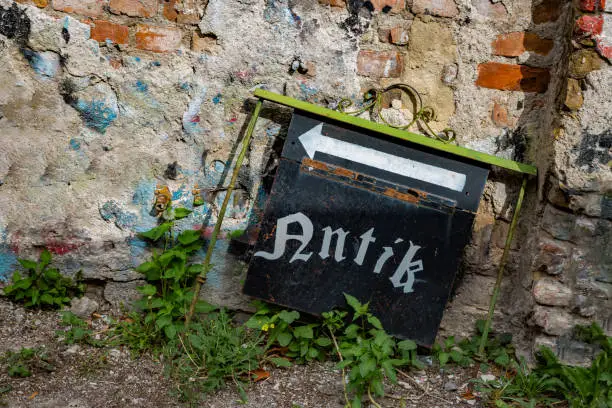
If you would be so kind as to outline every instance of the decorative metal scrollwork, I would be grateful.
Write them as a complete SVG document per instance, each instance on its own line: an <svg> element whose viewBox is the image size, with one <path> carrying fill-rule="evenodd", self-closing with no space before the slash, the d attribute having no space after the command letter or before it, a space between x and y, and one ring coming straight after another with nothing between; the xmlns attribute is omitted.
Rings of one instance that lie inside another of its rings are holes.
<svg viewBox="0 0 612 408"><path fill-rule="evenodd" d="M457 138L454 130L450 128L445 128L441 132L437 133L430 127L429 122L435 120L435 112L433 108L429 106L423 106L422 98L418 91L410 85L402 83L398 83L380 90L372 88L365 93L362 107L353 111L346 111L354 104L350 99L344 98L339 101L336 110L343 113L357 116L364 112L369 111L378 119L386 125L397 129L406 130L416 124L420 126L421 130L428 136L444 143L451 143ZM394 90L398 90L406 94L414 102L413 117L411 122L406 125L398 126L393 125L386 119L382 113L383 105L383 95Z"/></svg>

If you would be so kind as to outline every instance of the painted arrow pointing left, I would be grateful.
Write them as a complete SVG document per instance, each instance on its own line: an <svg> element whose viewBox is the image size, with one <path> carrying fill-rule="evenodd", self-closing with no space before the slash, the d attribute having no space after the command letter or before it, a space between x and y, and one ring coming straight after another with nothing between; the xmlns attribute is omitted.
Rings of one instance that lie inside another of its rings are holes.
<svg viewBox="0 0 612 408"><path fill-rule="evenodd" d="M462 192L466 182L466 175L435 166L396 156L373 149L359 145L328 137L322 134L323 123L320 124L298 137L310 159L314 159L315 153L319 152L345 159L392 173L448 188L455 191Z"/></svg>

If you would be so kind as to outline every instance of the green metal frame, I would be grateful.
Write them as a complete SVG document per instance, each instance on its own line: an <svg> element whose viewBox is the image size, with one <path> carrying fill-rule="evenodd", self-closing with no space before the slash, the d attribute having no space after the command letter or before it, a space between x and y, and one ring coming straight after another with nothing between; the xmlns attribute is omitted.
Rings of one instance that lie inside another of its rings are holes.
<svg viewBox="0 0 612 408"><path fill-rule="evenodd" d="M222 205L220 209L219 216L211 237L204 263L203 273L198 277L194 289L194 296L184 324L188 325L192 317L202 284L204 283L208 272L212 266L210 262L215 245L227 207L242 162L250 144L257 120L265 100L317 115L339 122L358 127L440 151L478 162L523 174L523 178L500 264L494 289L490 303L489 311L481 339L479 354L483 354L495 309L496 302L500 291L503 274L509 253L514 233L518 220L529 176L537 176L537 168L531 165L517 162L458 146L445 143L422 135L391 127L298 100L261 89L256 89L254 95L258 99L248 125L243 142L242 148L236 162L233 174Z"/></svg>
<svg viewBox="0 0 612 408"><path fill-rule="evenodd" d="M455 145L447 144L437 140L421 135L403 130L393 128L361 118L353 116L298 100L261 89L256 89L254 93L256 97L306 112L312 113L321 116L340 122L355 126L437 150L452 154L475 161L517 172L530 175L537 175L537 168L534 166L502 158Z"/></svg>

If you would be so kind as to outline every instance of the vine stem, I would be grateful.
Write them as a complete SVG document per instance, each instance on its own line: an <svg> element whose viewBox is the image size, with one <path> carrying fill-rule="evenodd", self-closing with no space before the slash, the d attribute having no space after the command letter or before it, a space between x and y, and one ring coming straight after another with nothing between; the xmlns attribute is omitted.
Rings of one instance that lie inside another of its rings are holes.
<svg viewBox="0 0 612 408"><path fill-rule="evenodd" d="M345 370L343 366L342 371L342 378L344 397L347 404L350 408L350 401L348 397L347 389L346 384L346 379ZM328 331L329 331L337 353L340 361L342 362L343 358L341 353L336 339L331 328L328 327Z"/></svg>
<svg viewBox="0 0 612 408"><path fill-rule="evenodd" d="M368 386L368 396L372 404L377 408L382 408L374 399L371 394L370 390L370 386Z"/></svg>
<svg viewBox="0 0 612 408"><path fill-rule="evenodd" d="M203 271L196 279L194 286L193 296L189 310L185 317L185 327L188 327L194 314L202 285L206 282L206 274L210 271L212 255L222 224L229 201L234 189L242 163L250 144L251 138L253 134L258 117L263 105L263 100L259 99L256 104L246 131L243 141L242 148L237 158L230 182L225 194L226 194L218 215L217 220L209 242L203 266Z"/></svg>

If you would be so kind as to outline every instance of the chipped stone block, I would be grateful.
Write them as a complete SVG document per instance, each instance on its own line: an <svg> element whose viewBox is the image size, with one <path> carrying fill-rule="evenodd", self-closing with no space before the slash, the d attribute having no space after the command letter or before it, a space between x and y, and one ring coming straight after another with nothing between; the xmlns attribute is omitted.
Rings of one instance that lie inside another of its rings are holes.
<svg viewBox="0 0 612 408"><path fill-rule="evenodd" d="M158 4L158 0L110 0L109 8L112 14L124 14L133 17L144 17L146 18L155 16L157 14Z"/></svg>
<svg viewBox="0 0 612 408"><path fill-rule="evenodd" d="M566 306L570 305L573 295L572 290L555 279L549 278L544 278L539 280L534 284L533 293L536 302L543 305L556 306Z"/></svg>
<svg viewBox="0 0 612 408"><path fill-rule="evenodd" d="M458 15L459 11L456 4L454 0L414 0L412 8L413 13L418 14L430 14L435 16L446 17L454 17Z"/></svg>

